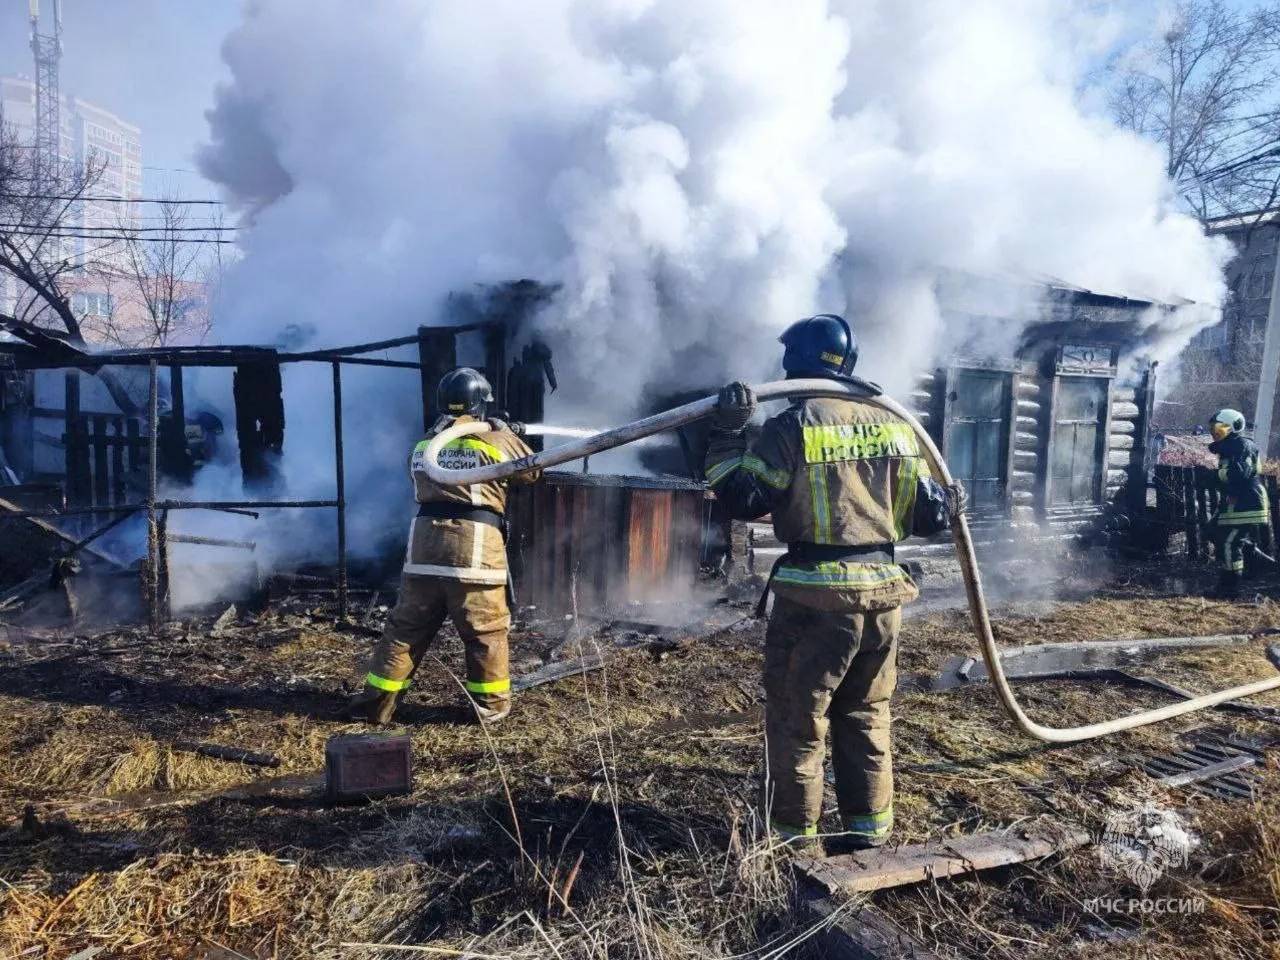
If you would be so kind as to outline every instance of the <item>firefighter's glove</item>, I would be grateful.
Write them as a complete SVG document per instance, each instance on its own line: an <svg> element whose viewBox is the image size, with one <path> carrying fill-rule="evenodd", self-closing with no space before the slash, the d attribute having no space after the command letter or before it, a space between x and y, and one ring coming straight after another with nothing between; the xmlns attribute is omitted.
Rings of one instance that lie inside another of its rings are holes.
<svg viewBox="0 0 1280 960"><path fill-rule="evenodd" d="M968 504L968 495L962 484L958 481L954 481L946 486L948 509L952 518L957 518L965 514Z"/></svg>
<svg viewBox="0 0 1280 960"><path fill-rule="evenodd" d="M489 417L486 421L490 427L494 432L506 431L515 432L513 425L502 419L497 417Z"/></svg>
<svg viewBox="0 0 1280 960"><path fill-rule="evenodd" d="M711 424L714 430L730 433L742 433L754 414L756 406L755 396L750 386L736 380L722 388L711 418Z"/></svg>

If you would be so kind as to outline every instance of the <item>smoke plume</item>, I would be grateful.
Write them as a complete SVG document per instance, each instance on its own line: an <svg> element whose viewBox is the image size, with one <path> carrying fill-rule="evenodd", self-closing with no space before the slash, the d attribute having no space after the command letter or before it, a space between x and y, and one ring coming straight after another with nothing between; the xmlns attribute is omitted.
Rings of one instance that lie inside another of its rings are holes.
<svg viewBox="0 0 1280 960"><path fill-rule="evenodd" d="M527 276L563 284L561 298L543 315L574 393L623 413L646 386L674 389L769 372L777 360L771 339L787 322L814 310L849 311L869 334L868 370L892 384L945 337L932 284L938 268L1035 279L1053 277L1108 293L1218 303L1222 251L1203 237L1195 220L1174 213L1158 150L1081 107L1082 73L1117 27L1065 0L927 0L906 4L882 0L552 0L384 0L355 10L342 0L256 0L223 48L234 81L218 93L203 168L253 215L244 260L228 286L222 324L262 340L267 324L305 317L325 344L397 332L431 319L451 290Z"/></svg>
<svg viewBox="0 0 1280 960"><path fill-rule="evenodd" d="M894 389L968 331L950 330L935 292L939 271L1068 283L1132 297L1219 304L1225 250L1175 209L1158 148L1117 128L1085 101L1085 72L1118 33L1119 24L1065 0L546 0L534 4L507 0L254 0L223 48L233 80L218 92L200 162L245 213L244 257L227 281L220 316L221 339L268 342L286 322L314 325L314 347L409 333L418 323L438 322L449 292L527 276L562 286L539 320L555 350L564 396L593 409L592 423L632 413L639 396L773 374L778 362L777 332L799 316L820 310L848 312L864 338L862 372ZM318 401L290 408L291 430L311 416L327 431L327 405ZM1213 318L1209 309L1170 327L1175 344Z"/></svg>

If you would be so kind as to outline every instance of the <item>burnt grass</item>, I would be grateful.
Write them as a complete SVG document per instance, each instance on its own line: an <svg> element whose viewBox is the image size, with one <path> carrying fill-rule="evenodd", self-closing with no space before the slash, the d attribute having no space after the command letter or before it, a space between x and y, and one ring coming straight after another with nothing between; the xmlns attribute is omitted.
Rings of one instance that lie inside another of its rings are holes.
<svg viewBox="0 0 1280 960"><path fill-rule="evenodd" d="M746 618L728 629L647 636L634 630L588 631L582 647L608 653L605 669L518 693L513 717L487 735L470 722L458 687L462 646L448 629L422 668L396 722L414 738L413 794L360 805L329 806L318 788L328 737L364 730L341 715L372 644L368 627L339 624L324 603L291 598L214 631L211 617L170 623L157 636L137 628L78 633L62 627L0 626L0 957L64 958L97 946L99 958L240 957L822 957L819 938L792 944L814 921L795 905L793 860L764 840L754 811L761 766L761 624ZM1089 898L1139 896L1088 848L1032 864L873 894L870 901L942 957L1279 956L1280 772L1268 768L1256 801L1228 803L1185 791L1161 792L1125 758L1177 750L1183 732L1211 725L1280 736L1278 725L1212 711L1091 743L1054 747L1021 737L986 686L926 695L905 682L895 704L898 844L940 840L980 830L1073 823L1098 832L1107 812L1149 799L1182 812L1202 841L1187 866L1160 879L1148 897L1201 898L1199 915L1103 915L1086 908ZM1239 632L1280 624L1280 606L1266 597L1233 605L1167 593L1167 582L1156 576L1109 583L1086 600L1004 606L996 616L1002 644ZM1169 701L1162 693L1115 685L1060 681L1017 684L1028 710L1041 722L1073 726ZM1146 671L1198 692L1270 675L1260 643L1164 656ZM901 639L900 675L935 673L950 655L976 652L961 610L935 610L910 616ZM575 642L525 623L511 640L517 673L577 651ZM182 740L215 743L279 757L275 770L175 750ZM429 946L435 953L395 951L397 944Z"/></svg>

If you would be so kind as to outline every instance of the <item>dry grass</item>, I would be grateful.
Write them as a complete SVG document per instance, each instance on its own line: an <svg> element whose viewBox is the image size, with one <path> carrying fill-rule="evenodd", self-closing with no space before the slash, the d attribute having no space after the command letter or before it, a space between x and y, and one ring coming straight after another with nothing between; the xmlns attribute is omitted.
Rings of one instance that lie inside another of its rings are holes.
<svg viewBox="0 0 1280 960"><path fill-rule="evenodd" d="M0 808L11 824L0 836L0 956L63 958L89 946L141 960L202 955L268 958L439 956L657 958L804 956L804 926L792 912L788 862L763 842L752 811L760 762L760 630L729 632L668 650L630 649L614 653L607 672L538 688L518 698L516 715L487 739L465 722L453 680L441 669L426 670L402 717L414 736L415 793L362 807L326 808L305 791L306 779L322 767L325 739L357 728L332 717L353 685L356 665L370 642L306 617L268 616L214 641L202 623L177 625L159 639L132 633L12 642L0 658ZM1187 918L1162 918L1140 928L1141 940L1111 943L1094 935L1081 901L1118 887L1089 851L1030 869L879 895L880 905L944 956L1179 956L1192 947L1205 956L1266 956L1275 928L1280 850L1275 804L1218 805L1181 794L1156 798L1188 809L1206 838L1194 870L1174 879L1215 904L1197 934ZM1150 792L1141 776L1097 761L1175 747L1178 732L1210 721L1198 716L1094 743L1053 749L1019 737L988 689L904 697L895 705L900 840L917 841L1045 817L1097 826L1103 810ZM999 618L1002 643L1235 631L1280 623L1280 607L1212 604L1198 599L1139 596L1062 605L1050 615ZM1161 694L1100 685L1032 683L1019 687L1036 719L1062 724L1111 716L1163 702ZM1206 689L1267 675L1271 669L1252 648L1188 652L1162 661L1159 675L1188 688ZM935 671L947 656L973 649L962 616L943 612L908 623L901 656L903 672ZM172 751L178 739L210 741L278 755L282 768L272 772ZM279 774L297 778L265 796L227 790ZM516 655L544 651L547 640L516 637ZM456 637L438 651L444 664L461 662ZM395 943L433 948L437 954L394 951ZM39 820L19 825L28 804Z"/></svg>

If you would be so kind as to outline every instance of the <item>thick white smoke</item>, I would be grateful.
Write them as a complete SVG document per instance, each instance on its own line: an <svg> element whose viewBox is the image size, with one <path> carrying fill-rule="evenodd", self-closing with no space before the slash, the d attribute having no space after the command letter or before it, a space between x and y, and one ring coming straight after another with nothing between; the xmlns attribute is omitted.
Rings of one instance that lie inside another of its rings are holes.
<svg viewBox="0 0 1280 960"><path fill-rule="evenodd" d="M245 256L226 283L217 334L224 341L268 342L286 322L315 325L315 347L393 336L437 320L446 295L474 284L531 277L563 286L541 321L555 351L564 394L591 406L593 423L630 414L644 391L680 389L770 374L779 362L775 335L789 322L815 310L848 311L865 339L861 372L895 388L944 349L949 336L934 291L938 270L1035 280L1052 277L1103 292L1218 304L1225 251L1173 207L1159 151L1082 106L1082 76L1117 24L1081 12L1071 0L506 0L252 0L224 52L234 80L219 92L201 165L246 209ZM289 402L291 449L309 419L327 436L329 410L322 391L312 403ZM413 384L406 381L405 429L417 421ZM367 462L399 463L387 446Z"/></svg>
<svg viewBox="0 0 1280 960"><path fill-rule="evenodd" d="M1064 280L1098 290L1165 299L1219 300L1221 252L1189 218L1173 213L1158 150L1080 108L1079 80L1111 23L1081 14L1070 0L793 0L543 0L382 0L355 8L343 0L254 0L224 50L235 81L218 96L203 167L254 212L244 260L227 285L222 337L262 340L287 319L314 323L324 344L397 333L430 319L449 291L525 276L563 283L562 297L544 317L571 392L625 412L646 384L675 389L769 371L777 361L772 336L792 319L816 309L851 311L868 335L867 372L892 383L941 342L933 279L936 268Z"/></svg>

